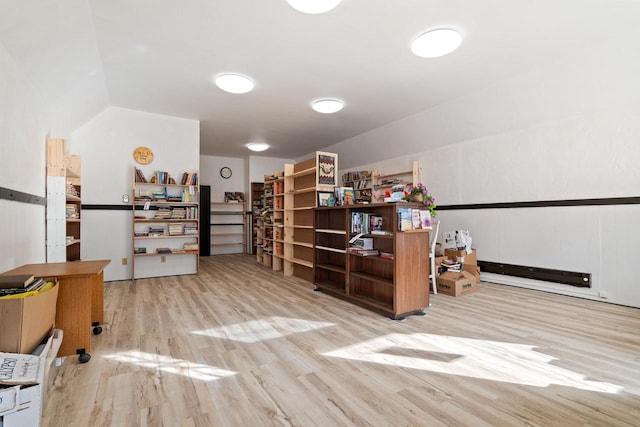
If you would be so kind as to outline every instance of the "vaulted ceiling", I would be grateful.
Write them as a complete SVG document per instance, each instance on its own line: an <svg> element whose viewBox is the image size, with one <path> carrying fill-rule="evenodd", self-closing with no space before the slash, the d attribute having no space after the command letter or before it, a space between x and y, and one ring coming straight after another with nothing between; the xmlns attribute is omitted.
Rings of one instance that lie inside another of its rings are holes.
<svg viewBox="0 0 640 427"><path fill-rule="evenodd" d="M318 15L304 14L290 7L285 0L0 0L0 42L42 95L79 125L110 105L201 121L201 154L240 157L248 154L245 144L252 141L266 142L273 147L262 155L292 158L320 149L441 104L523 72L537 65L557 60L611 35L633 30L640 21L640 2L633 0L343 0L334 10ZM409 49L411 41L426 30L443 27L457 29L464 37L460 48L447 56L431 59L416 57ZM251 77L257 85L251 93L236 95L223 92L213 84L212 77L223 72L237 72ZM345 109L335 114L319 114L309 107L311 100L333 96L345 100Z"/></svg>

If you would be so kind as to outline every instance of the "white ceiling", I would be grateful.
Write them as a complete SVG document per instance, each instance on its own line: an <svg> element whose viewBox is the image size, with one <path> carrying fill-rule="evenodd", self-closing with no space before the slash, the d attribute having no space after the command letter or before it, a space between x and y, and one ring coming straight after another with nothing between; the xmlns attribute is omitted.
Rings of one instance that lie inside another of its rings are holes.
<svg viewBox="0 0 640 427"><path fill-rule="evenodd" d="M201 154L234 157L247 156L246 142L265 141L273 147L262 155L293 159L460 97L523 72L539 64L555 61L611 35L635 29L640 22L640 1L629 0L344 0L336 9L321 15L306 15L291 8L284 0L0 0L0 42L42 94L53 101L53 108L67 113L77 127L109 105L201 120ZM413 38L427 30L440 27L455 28L463 34L463 42L457 52L432 60L414 56L408 48ZM239 72L255 79L255 91L237 96L222 91L212 83L212 76L224 72ZM333 116L316 113L308 105L313 99L335 96L346 101L346 108Z"/></svg>

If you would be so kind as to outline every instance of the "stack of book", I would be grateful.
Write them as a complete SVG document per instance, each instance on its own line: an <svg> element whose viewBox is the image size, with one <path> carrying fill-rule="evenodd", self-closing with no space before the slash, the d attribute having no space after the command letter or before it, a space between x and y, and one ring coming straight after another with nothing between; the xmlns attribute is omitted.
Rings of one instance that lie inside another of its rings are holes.
<svg viewBox="0 0 640 427"><path fill-rule="evenodd" d="M198 233L197 223L193 222L188 223L184 224L183 234L186 235L197 235Z"/></svg>
<svg viewBox="0 0 640 427"><path fill-rule="evenodd" d="M354 247L348 247L348 252L356 255L363 256L375 256L379 255L379 251L376 249L366 249Z"/></svg>
<svg viewBox="0 0 640 427"><path fill-rule="evenodd" d="M67 204L66 207L66 219L79 219L79 215L78 206L75 204Z"/></svg>
<svg viewBox="0 0 640 427"><path fill-rule="evenodd" d="M47 282L42 278L36 278L32 275L16 275L0 276L0 297L9 295L22 294L28 292L35 292L40 290Z"/></svg>
<svg viewBox="0 0 640 427"><path fill-rule="evenodd" d="M168 232L169 236L179 236L184 234L183 230L184 226L183 224L179 223L172 223L168 225Z"/></svg>
<svg viewBox="0 0 640 427"><path fill-rule="evenodd" d="M151 237L155 237L164 236L164 227L149 227L148 232L148 236Z"/></svg>
<svg viewBox="0 0 640 427"><path fill-rule="evenodd" d="M169 248L161 247L156 249L156 253L161 254L168 254L172 253L172 250Z"/></svg>
<svg viewBox="0 0 640 427"><path fill-rule="evenodd" d="M170 219L172 215L172 210L169 208L159 208L156 213L154 217L154 219Z"/></svg>
<svg viewBox="0 0 640 427"><path fill-rule="evenodd" d="M184 251L187 252L198 252L198 244L196 243L185 243L183 246Z"/></svg>
<svg viewBox="0 0 640 427"><path fill-rule="evenodd" d="M147 251L146 247L134 247L134 254L146 254L147 252Z"/></svg>
<svg viewBox="0 0 640 427"><path fill-rule="evenodd" d="M389 259L393 260L394 258L394 254L392 253L384 252L380 252L379 256L381 257L379 258Z"/></svg>
<svg viewBox="0 0 640 427"><path fill-rule="evenodd" d="M186 217L186 212L185 208L175 208L171 210L171 219L185 219Z"/></svg>

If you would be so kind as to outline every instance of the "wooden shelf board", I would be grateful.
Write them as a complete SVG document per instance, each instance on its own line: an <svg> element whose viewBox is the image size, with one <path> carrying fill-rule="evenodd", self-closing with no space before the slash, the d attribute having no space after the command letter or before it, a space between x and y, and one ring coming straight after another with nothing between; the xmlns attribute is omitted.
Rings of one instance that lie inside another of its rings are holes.
<svg viewBox="0 0 640 427"><path fill-rule="evenodd" d="M377 283L382 284L386 286L393 287L393 281L390 279L386 279L380 276L375 275L367 273L359 272L355 272L354 271L350 272L351 276Z"/></svg>
<svg viewBox="0 0 640 427"><path fill-rule="evenodd" d="M143 257L160 256L191 255L199 255L199 251L185 251L187 252L182 252L162 253L154 253L138 254L134 254L134 257Z"/></svg>
<svg viewBox="0 0 640 427"><path fill-rule="evenodd" d="M66 245L64 245L68 247L73 245L76 244L80 244L80 239L75 239L77 240L74 240L70 242L66 242Z"/></svg>
<svg viewBox="0 0 640 427"><path fill-rule="evenodd" d="M194 222L198 222L198 219L148 219L134 218L134 223L177 223Z"/></svg>
<svg viewBox="0 0 640 427"><path fill-rule="evenodd" d="M333 271L339 273L345 274L347 272L346 271L345 267L338 266L330 264L320 264L316 263L315 266L317 268Z"/></svg>
<svg viewBox="0 0 640 427"><path fill-rule="evenodd" d="M341 294L342 295L346 295L346 293L344 289L344 284L340 284L332 282L314 282L315 286L322 290L326 290L331 293Z"/></svg>
<svg viewBox="0 0 640 427"><path fill-rule="evenodd" d="M345 254L347 251L344 249L333 248L329 247L321 246L316 245L315 248L317 250L323 250L338 253Z"/></svg>
<svg viewBox="0 0 640 427"><path fill-rule="evenodd" d="M305 247L309 248L313 248L313 244L312 243L302 242L297 242L293 241L295 242L287 242L292 244L294 244L293 245Z"/></svg>
<svg viewBox="0 0 640 427"><path fill-rule="evenodd" d="M311 268L313 268L313 263L309 261L304 260L297 258L291 258L287 260L293 263L305 266Z"/></svg>
<svg viewBox="0 0 640 427"><path fill-rule="evenodd" d="M294 178L303 176L313 174L316 172L316 166L314 165L313 167L299 171L287 176L288 177L292 177Z"/></svg>
<svg viewBox="0 0 640 427"><path fill-rule="evenodd" d="M66 201L69 202L79 202L81 201L80 197L75 196L66 194Z"/></svg>
<svg viewBox="0 0 640 427"><path fill-rule="evenodd" d="M315 232L318 233L337 234L342 235L346 235L346 231L345 230L327 229L315 229Z"/></svg>
<svg viewBox="0 0 640 427"><path fill-rule="evenodd" d="M403 171L394 173L384 174L380 174L373 176L377 179L384 179L384 178L400 176L405 175L412 175L413 173L412 169L407 171Z"/></svg>
<svg viewBox="0 0 640 427"><path fill-rule="evenodd" d="M350 294L349 297L356 301L366 305L368 305L384 312L391 314L393 314L393 305L391 302L387 303L377 300L371 297L365 296L358 294Z"/></svg>
<svg viewBox="0 0 640 427"><path fill-rule="evenodd" d="M314 192L316 191L316 187L314 186L315 187L310 187L298 189L294 189L289 191L288 194L294 194L292 195L301 194Z"/></svg>
<svg viewBox="0 0 640 427"><path fill-rule="evenodd" d="M150 236L134 236L134 240L152 240L176 238L196 238L196 239L200 236L197 234L193 235L172 235Z"/></svg>

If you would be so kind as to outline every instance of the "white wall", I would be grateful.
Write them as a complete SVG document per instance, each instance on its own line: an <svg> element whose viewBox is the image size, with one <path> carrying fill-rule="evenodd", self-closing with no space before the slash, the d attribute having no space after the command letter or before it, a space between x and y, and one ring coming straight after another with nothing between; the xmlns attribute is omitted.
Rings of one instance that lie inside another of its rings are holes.
<svg viewBox="0 0 640 427"><path fill-rule="evenodd" d="M199 121L178 118L113 107L109 107L90 121L72 133L68 146L69 154L80 154L82 163L82 205L121 205L127 210L83 210L81 226L81 259L108 259L112 261L105 271L105 281L131 279L132 226L131 222L132 216L131 205L122 201L122 195L132 195L134 167L139 167L148 178L157 170L167 171L179 181L183 172L199 171ZM172 274L195 273L195 256L175 256L166 258L166 263L161 263L160 257L139 258L136 262L136 277L148 277ZM139 146L149 147L154 153L153 163L145 166L138 165L133 158L133 150ZM122 265L121 258L127 258L127 265Z"/></svg>
<svg viewBox="0 0 640 427"><path fill-rule="evenodd" d="M640 122L640 60L634 40L616 40L612 43L589 47L552 64L547 64L436 108L326 148L340 155L341 171L376 168L388 172L407 169L413 159L420 160L421 177L441 205L639 196ZM633 279L633 266L639 252L632 243L640 233L640 205L611 206L560 207L440 211L441 231L465 228L470 229L480 260L592 273L593 288L583 289L563 285L496 275L482 274L486 280L640 307L640 289Z"/></svg>
<svg viewBox="0 0 640 427"><path fill-rule="evenodd" d="M46 136L56 122L48 112L48 106L30 82L26 79L22 69L0 42L0 152L0 186L13 190L45 198ZM5 200L0 201L0 272L28 263L46 262L45 229L45 206Z"/></svg>

